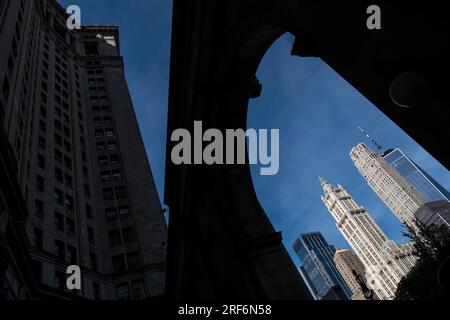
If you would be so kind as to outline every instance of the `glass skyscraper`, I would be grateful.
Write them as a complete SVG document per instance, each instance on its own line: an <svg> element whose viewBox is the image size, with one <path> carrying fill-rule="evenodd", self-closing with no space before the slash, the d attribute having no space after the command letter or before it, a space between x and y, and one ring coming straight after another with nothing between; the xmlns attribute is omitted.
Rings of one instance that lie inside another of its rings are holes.
<svg viewBox="0 0 450 320"><path fill-rule="evenodd" d="M294 243L293 247L302 264L300 271L304 280L306 281L315 298L319 300L323 299L344 300L351 299L352 293L334 264L333 258L336 250L333 246L328 244L320 232L314 232L300 235Z"/></svg>
<svg viewBox="0 0 450 320"><path fill-rule="evenodd" d="M386 161L396 168L399 173L417 190L430 202L441 200L446 200L450 202L450 193L409 158L399 149L391 149L386 151L382 156Z"/></svg>

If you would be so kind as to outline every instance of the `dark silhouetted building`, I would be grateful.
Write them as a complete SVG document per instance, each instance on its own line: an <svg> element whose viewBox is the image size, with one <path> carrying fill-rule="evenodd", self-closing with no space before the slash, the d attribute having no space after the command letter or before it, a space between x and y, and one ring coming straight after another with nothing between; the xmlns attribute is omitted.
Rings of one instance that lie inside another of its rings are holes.
<svg viewBox="0 0 450 320"><path fill-rule="evenodd" d="M317 300L347 300L351 299L352 293L337 269L333 260L336 249L327 243L320 232L301 234L294 243L293 247L302 264L300 271L304 280L308 285L308 287Z"/></svg>
<svg viewBox="0 0 450 320"><path fill-rule="evenodd" d="M69 31L66 26L67 16L64 9L54 0L33 0L7 1L1 0L0 8L0 119L11 148L11 158L15 168L14 174L24 199L29 216L20 219L25 226L30 248L25 250L31 255L34 274L42 289L54 292L55 297L67 295L65 284L67 265L79 265L82 270L82 289L74 294L91 299L139 299L163 294L164 289L167 228L124 75L124 63L120 53L119 31L117 26L84 26L79 30ZM1 212L5 203L14 203L11 193L3 193L7 183L2 178ZM10 261L0 270L5 278L14 279ZM25 298L30 295L23 288L21 293L10 289L10 298ZM2 238L4 230L14 230L2 225ZM14 280L8 285L14 289ZM14 216L9 215L10 224Z"/></svg>

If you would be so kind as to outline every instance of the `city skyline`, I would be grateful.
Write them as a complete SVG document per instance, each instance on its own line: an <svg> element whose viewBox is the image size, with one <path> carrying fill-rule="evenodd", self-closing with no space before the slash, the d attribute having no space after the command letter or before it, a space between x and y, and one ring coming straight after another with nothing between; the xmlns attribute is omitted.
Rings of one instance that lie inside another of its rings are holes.
<svg viewBox="0 0 450 320"><path fill-rule="evenodd" d="M403 235L404 228L387 207L375 194L354 166L348 154L357 143L370 143L357 127L362 127L387 149L392 148L399 148L446 189L450 189L450 173L402 130L392 122L347 82L321 60L314 58L302 58L290 56L290 42L283 36L274 43L264 58L258 71L258 77L263 87L261 97L250 101L248 126L253 128L264 127L280 128L280 171L278 175L269 179L252 174L259 201L277 229L282 230L285 245L288 250L298 234L319 230L323 233L327 240L338 248L348 248L347 243L336 230L333 222L322 207L320 200L321 187L316 178L321 175L345 186L358 199L359 203L370 211L373 218L390 238L399 243L409 241ZM298 265L299 261L291 250L291 256Z"/></svg>
<svg viewBox="0 0 450 320"><path fill-rule="evenodd" d="M405 241L400 224L366 185L348 157L349 149L360 142L366 142L357 127L363 127L387 147L399 147L447 189L450 189L450 179L447 171L424 150L388 119L321 60L313 58L290 57L292 44L282 36L269 50L258 71L258 76L263 88L261 97L250 102L248 127L257 128L281 128L280 172L277 176L267 179L252 175L258 199L277 230L282 230L285 245L297 265L298 261L291 248L292 242L299 233L321 229L325 237L338 248L348 248L346 242L335 229L333 222L328 216L320 201L321 188L316 177L323 175L346 186L373 215L375 219L392 239ZM119 1L95 1L79 0L83 23L101 22L121 25L121 48L125 58L127 78L160 198L164 189L164 160L166 141L166 118L170 47L170 34L172 18L172 1L157 0L136 5ZM340 139L329 141L336 133L339 120ZM328 150L314 146L329 143ZM69 5L71 1L63 0L60 4ZM309 170L298 170L307 164ZM144 34L147 41L140 41ZM259 171L257 166L251 169ZM302 205L297 204L300 198Z"/></svg>
<svg viewBox="0 0 450 320"><path fill-rule="evenodd" d="M416 260L412 253L412 242L402 244L398 244L387 236L372 218L369 212L357 203L350 193L341 185L336 186L321 177L320 179L323 191L322 201L335 221L337 229L341 232L353 250L365 267L366 279L369 287L374 290L377 297L383 300L388 299L393 299L398 284L403 276L406 276L413 267Z"/></svg>

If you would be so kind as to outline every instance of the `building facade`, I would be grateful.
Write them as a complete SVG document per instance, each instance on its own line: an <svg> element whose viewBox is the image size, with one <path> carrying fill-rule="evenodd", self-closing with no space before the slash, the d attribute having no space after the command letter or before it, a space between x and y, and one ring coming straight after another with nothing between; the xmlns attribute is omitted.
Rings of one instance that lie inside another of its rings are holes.
<svg viewBox="0 0 450 320"><path fill-rule="evenodd" d="M357 275L359 275L364 282L364 283L368 283L365 276L365 267L356 255L350 250L341 250L336 251L333 259L335 263L336 267L342 276L348 286L352 292L352 300L366 300L363 290L360 284L359 284L353 271L355 271Z"/></svg>
<svg viewBox="0 0 450 320"><path fill-rule="evenodd" d="M336 268L333 261L333 257L335 253L335 248L327 243L322 234L317 232L300 235L294 243L293 248L302 264L300 271L310 290L312 289L314 296L319 300L343 300L350 299L351 295L351 291Z"/></svg>
<svg viewBox="0 0 450 320"><path fill-rule="evenodd" d="M361 143L351 150L350 156L355 166L373 190L388 207L401 222L415 228L414 219L414 212L428 200L392 165L385 160L382 156L371 150L365 145Z"/></svg>
<svg viewBox="0 0 450 320"><path fill-rule="evenodd" d="M84 26L79 30L69 31L66 26L67 16L64 9L54 0L3 0L0 8L0 114L17 166L17 177L29 214L26 227L35 274L42 287L65 292L66 266L79 265L82 271L82 289L75 294L90 299L139 299L163 294L164 288L167 228L124 75L124 63L120 52L119 31L117 26Z"/></svg>
<svg viewBox="0 0 450 320"><path fill-rule="evenodd" d="M435 201L423 204L415 213L415 216L418 221L427 226L434 225L439 226L443 225L450 228L450 203L446 200L441 200L439 201Z"/></svg>
<svg viewBox="0 0 450 320"><path fill-rule="evenodd" d="M416 164L399 149L397 148L388 150L382 154L382 157L390 164L417 190L430 202L444 200L450 201L450 193L441 185L436 181L420 167Z"/></svg>
<svg viewBox="0 0 450 320"><path fill-rule="evenodd" d="M346 190L341 186L336 187L332 185L321 177L321 183L325 194L321 197L323 202L334 219L337 227L349 244L364 266L367 283L375 292L377 298L384 300L393 298L398 284L403 276L406 276L413 266L416 260L411 251L411 245L398 245L388 239L379 226L374 222L365 209L357 204Z"/></svg>

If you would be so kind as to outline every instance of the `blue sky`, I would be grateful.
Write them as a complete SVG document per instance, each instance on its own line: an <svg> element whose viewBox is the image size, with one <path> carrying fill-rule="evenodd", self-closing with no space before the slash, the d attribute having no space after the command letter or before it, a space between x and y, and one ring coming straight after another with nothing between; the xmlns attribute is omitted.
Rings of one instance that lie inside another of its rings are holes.
<svg viewBox="0 0 450 320"><path fill-rule="evenodd" d="M356 127L361 126L374 136L383 147L399 147L446 188L450 190L450 176L447 170L441 166L424 150L382 114L320 59L292 57L289 53L292 45L286 34L274 44L265 57L258 72L258 77L263 86L262 96L250 102L248 126L254 128L280 128L280 172L274 176L260 176L258 165L251 168L258 198L277 230L282 230L285 244L295 262L299 263L291 248L296 236L302 232L321 231L330 244L343 248L348 247L320 199L322 191L318 178L320 174L334 184L340 183L349 191L360 205L364 206L389 237L397 241L404 241L399 222L367 185L353 165L348 155L351 148L359 142L368 143ZM161 200L163 196L169 68L170 63L171 1L167 0L86 0L70 1L62 0L61 5L78 4L82 9L82 24L118 24L120 28L122 54L125 60L126 76Z"/></svg>

